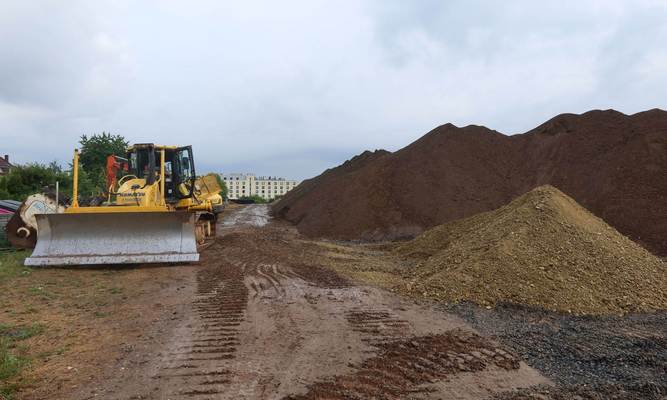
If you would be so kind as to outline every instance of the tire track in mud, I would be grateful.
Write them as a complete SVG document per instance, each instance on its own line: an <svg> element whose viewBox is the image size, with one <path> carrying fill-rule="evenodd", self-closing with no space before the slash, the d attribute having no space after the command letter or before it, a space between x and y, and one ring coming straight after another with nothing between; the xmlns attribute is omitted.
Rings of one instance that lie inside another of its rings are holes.
<svg viewBox="0 0 667 400"><path fill-rule="evenodd" d="M350 325L352 325L352 330L362 335L362 340L368 344L373 346L404 337L411 328L408 321L400 318L396 314L389 310L383 310L372 308L365 308L357 307L345 312L345 317Z"/></svg>
<svg viewBox="0 0 667 400"><path fill-rule="evenodd" d="M245 269L245 275L251 290L250 297L254 299L260 296L264 298L275 298L279 299L287 296L287 289L284 283L297 279L317 287L334 288L348 287L347 283L337 276L326 270L318 270L317 267L308 267L308 271L304 274L297 273L291 266L286 266L279 263L267 263L261 260L254 259L248 260L248 264L256 265Z"/></svg>
<svg viewBox="0 0 667 400"><path fill-rule="evenodd" d="M493 343L470 331L457 329L438 334L433 334L422 336L411 336L412 327L408 321L401 318L391 310L368 307L354 307L343 314L354 331L359 333L362 341L371 346L371 356L355 366L349 365L356 370L348 375L334 376L309 385L306 394L286 396L284 400L310 400L326 398L330 400L355 399L382 399L393 400L409 398L419 398L435 390L428 385L462 372L481 372L491 365L507 370L517 370L520 366L519 359L514 355L497 347Z"/></svg>
<svg viewBox="0 0 667 400"><path fill-rule="evenodd" d="M245 320L248 297L248 291L243 281L245 265L226 261L219 261L198 271L196 296L193 302L193 321L188 339L180 342L168 355L170 360L153 379L168 380L171 387L179 388L169 398L211 398L211 396L220 396L231 381L228 363L235 358L235 354L239 345L239 325ZM210 258L217 258L212 248Z"/></svg>
<svg viewBox="0 0 667 400"><path fill-rule="evenodd" d="M356 399L378 399L397 400L428 393L432 390L427 385L462 372L479 372L492 365L508 370L518 370L520 365L517 357L495 346L484 338L469 331L455 330L441 334L424 336L384 342L374 342L378 350L378 354L362 362L353 374L338 376L310 385L306 394L287 396L284 400L312 400L325 398L331 400Z"/></svg>
<svg viewBox="0 0 667 400"><path fill-rule="evenodd" d="M250 273L250 275L254 275L254 278L258 278L268 282L268 286L266 289L260 281L257 286L262 290L271 289L276 293L277 298L286 297L286 291L281 281L285 279L284 275L278 274L278 266L275 264L270 264L258 263ZM255 286L256 293L254 297L256 297L259 293L258 289Z"/></svg>
<svg viewBox="0 0 667 400"><path fill-rule="evenodd" d="M292 276L307 282L312 285L317 287L331 289L340 289L347 288L354 286L348 279L329 269L317 265L298 263L294 263L290 265Z"/></svg>

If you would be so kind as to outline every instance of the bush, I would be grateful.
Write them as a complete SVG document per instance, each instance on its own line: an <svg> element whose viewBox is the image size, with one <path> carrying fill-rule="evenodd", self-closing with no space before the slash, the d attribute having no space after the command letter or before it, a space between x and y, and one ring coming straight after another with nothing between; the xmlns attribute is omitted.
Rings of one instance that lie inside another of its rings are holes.
<svg viewBox="0 0 667 400"><path fill-rule="evenodd" d="M228 199L228 189L226 184L220 176L219 174L215 174L216 178L217 181L221 188L221 194L220 192L221 197L225 200Z"/></svg>
<svg viewBox="0 0 667 400"><path fill-rule="evenodd" d="M47 187L54 188L57 180L60 186L60 191L64 193L71 193L72 187L72 176L71 171L64 171L57 163L53 162L48 165L36 163L14 166L7 175L0 177L0 199L9 199L22 201L31 195L42 191ZM80 168L79 175L79 192L83 195L91 195L99 193L100 189L96 188L86 172Z"/></svg>
<svg viewBox="0 0 667 400"><path fill-rule="evenodd" d="M266 200L260 196L256 195L251 195L253 196L244 196L239 198L239 200L246 201L252 201L256 204L263 204L267 203L267 200Z"/></svg>

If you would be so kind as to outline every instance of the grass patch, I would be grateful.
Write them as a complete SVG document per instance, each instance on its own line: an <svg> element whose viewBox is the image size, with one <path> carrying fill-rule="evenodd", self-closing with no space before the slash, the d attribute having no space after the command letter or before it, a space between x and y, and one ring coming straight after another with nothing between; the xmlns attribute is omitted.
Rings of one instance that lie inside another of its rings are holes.
<svg viewBox="0 0 667 400"><path fill-rule="evenodd" d="M43 359L47 359L51 357L57 356L61 356L66 353L67 347L68 346L61 346L57 348L52 350L46 351L41 352L37 354L37 358Z"/></svg>
<svg viewBox="0 0 667 400"><path fill-rule="evenodd" d="M22 314L34 314L38 313L38 309L34 307L31 305L27 305L27 306L24 310L19 313Z"/></svg>
<svg viewBox="0 0 667 400"><path fill-rule="evenodd" d="M24 267L23 262L29 255L29 251L10 251L1 253L0 254L0 283L10 278L28 275L32 272L29 268Z"/></svg>
<svg viewBox="0 0 667 400"><path fill-rule="evenodd" d="M0 324L0 336L12 340L24 340L42 333L44 332L44 326L39 324L35 324L28 326L13 326L4 324Z"/></svg>
<svg viewBox="0 0 667 400"><path fill-rule="evenodd" d="M0 337L0 399L10 399L13 397L13 393L18 389L18 385L13 382L9 382L10 379L18 375L25 366L29 364L29 360L25 358L15 355L13 351L13 341L4 337Z"/></svg>
<svg viewBox="0 0 667 400"><path fill-rule="evenodd" d="M25 350L25 346L21 346L18 342L40 334L44 331L44 327L38 324L34 324L29 326L13 326L4 324L0 324L0 398L7 399L11 399L13 394L17 390L18 385L10 380L18 375L24 367L30 364L29 359L16 354L18 350Z"/></svg>

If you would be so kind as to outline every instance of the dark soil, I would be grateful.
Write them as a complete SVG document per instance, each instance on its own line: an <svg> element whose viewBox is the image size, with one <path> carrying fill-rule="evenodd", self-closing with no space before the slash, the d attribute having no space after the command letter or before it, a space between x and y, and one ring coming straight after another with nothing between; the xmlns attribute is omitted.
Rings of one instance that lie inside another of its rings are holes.
<svg viewBox="0 0 667 400"><path fill-rule="evenodd" d="M420 386L434 381L448 378L457 373L482 371L490 364L509 370L518 370L520 365L517 358L475 334L463 331L452 331L444 334L416 337L405 340L389 342L378 344L379 354L364 361L353 374L335 377L312 385L306 394L286 397L292 400L327 399L403 399L420 391L429 390Z"/></svg>
<svg viewBox="0 0 667 400"><path fill-rule="evenodd" d="M584 399L667 399L667 382L665 378L667 371L667 313L638 314L621 317L591 317L571 316L515 305L502 305L492 309L485 309L475 305L465 303L446 307L447 311L454 312L466 320L483 335L492 337L514 351L531 366L557 383L557 388L537 387L500 395L500 399L571 399L579 397Z"/></svg>
<svg viewBox="0 0 667 400"><path fill-rule="evenodd" d="M301 232L311 237L376 240L412 237L433 226L500 207L520 195L542 184L553 185L624 234L659 255L667 256L667 112L657 109L627 116L617 111L591 111L581 115L562 114L524 134L508 136L481 126L458 127L449 124L438 127L408 146L394 153L367 152L300 185L272 208L275 214L295 223Z"/></svg>

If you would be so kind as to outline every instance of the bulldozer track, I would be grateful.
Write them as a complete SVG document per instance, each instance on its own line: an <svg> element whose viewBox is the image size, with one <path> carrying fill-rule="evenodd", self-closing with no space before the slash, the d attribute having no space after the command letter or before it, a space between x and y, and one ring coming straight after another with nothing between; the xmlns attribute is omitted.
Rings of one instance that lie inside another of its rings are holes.
<svg viewBox="0 0 667 400"><path fill-rule="evenodd" d="M410 324L405 320L400 318L390 310L355 308L346 312L345 316L348 322L352 325L352 329L362 335L362 340L369 344L374 345L405 336L406 332L410 332Z"/></svg>
<svg viewBox="0 0 667 400"><path fill-rule="evenodd" d="M230 372L227 368L229 362L235 359L239 340L239 325L244 321L248 298L248 291L243 281L245 265L226 261L220 261L199 271L197 275L197 286L196 295L192 303L194 322L190 328L189 338L181 342L166 354L169 360L153 378L160 381L169 381L169 387L178 388L172 393L168 393L168 398L208 398L224 393L224 387L231 382ZM215 252L215 247L208 249L211 253Z"/></svg>
<svg viewBox="0 0 667 400"><path fill-rule="evenodd" d="M442 334L416 337L377 344L379 351L377 355L362 362L354 373L335 377L311 385L306 394L287 396L284 400L339 399L378 399L395 400L408 398L422 392L432 391L427 384L440 380L461 372L475 372L483 370L491 364L507 370L519 369L519 362L516 357L500 349L495 348L493 344L477 335L466 331L453 331Z"/></svg>

